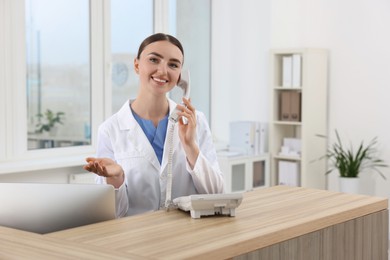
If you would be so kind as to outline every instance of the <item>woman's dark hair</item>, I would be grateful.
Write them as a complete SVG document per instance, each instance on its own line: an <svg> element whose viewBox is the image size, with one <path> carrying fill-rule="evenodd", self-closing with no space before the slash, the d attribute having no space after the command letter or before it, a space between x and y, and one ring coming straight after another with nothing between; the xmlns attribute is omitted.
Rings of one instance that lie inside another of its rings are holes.
<svg viewBox="0 0 390 260"><path fill-rule="evenodd" d="M157 33L152 35L151 35L144 40L140 45L137 55L137 59L139 59L142 52L145 48L145 47L154 42L161 41L167 41L173 44L179 48L183 55L184 58L184 51L182 45L178 39L173 36L167 34L161 33Z"/></svg>

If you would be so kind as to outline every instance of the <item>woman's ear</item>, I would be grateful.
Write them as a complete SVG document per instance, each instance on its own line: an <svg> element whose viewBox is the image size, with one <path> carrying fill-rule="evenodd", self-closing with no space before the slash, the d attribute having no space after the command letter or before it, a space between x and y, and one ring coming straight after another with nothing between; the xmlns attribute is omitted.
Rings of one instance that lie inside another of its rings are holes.
<svg viewBox="0 0 390 260"><path fill-rule="evenodd" d="M139 62L137 58L135 58L134 61L134 69L137 74L139 74Z"/></svg>

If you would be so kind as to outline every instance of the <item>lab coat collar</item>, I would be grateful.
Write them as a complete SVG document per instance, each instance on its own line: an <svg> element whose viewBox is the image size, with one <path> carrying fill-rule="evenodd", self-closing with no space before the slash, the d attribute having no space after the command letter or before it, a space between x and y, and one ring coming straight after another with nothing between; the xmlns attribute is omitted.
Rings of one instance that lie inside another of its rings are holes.
<svg viewBox="0 0 390 260"><path fill-rule="evenodd" d="M137 126L138 125L131 111L130 106L130 104L135 100L129 100L125 102L125 103L118 112L118 119L119 129L122 130L134 130Z"/></svg>
<svg viewBox="0 0 390 260"><path fill-rule="evenodd" d="M135 145L135 147L155 168L160 171L160 174L162 174L167 166L168 160L168 155L169 151L168 142L169 129L172 122L168 121L167 131L164 144L164 148L161 166L156 155L152 146L141 128L134 117L132 111L131 113L130 104L135 100L129 100L124 104L118 112L118 119L119 129L124 131L128 131L129 140L132 140ZM178 128L177 124L174 125L173 144L173 154L177 148L179 143ZM170 99L168 99L169 107L169 113L171 114L176 107L177 103ZM136 135L140 140L134 140Z"/></svg>
<svg viewBox="0 0 390 260"><path fill-rule="evenodd" d="M125 103L117 113L118 117L118 123L120 131L127 131L127 139L131 141L134 145L134 149L142 156L148 160L157 170L160 170L160 164L152 146L146 136L142 129L139 125L134 117L130 107L130 104L135 100L130 100Z"/></svg>

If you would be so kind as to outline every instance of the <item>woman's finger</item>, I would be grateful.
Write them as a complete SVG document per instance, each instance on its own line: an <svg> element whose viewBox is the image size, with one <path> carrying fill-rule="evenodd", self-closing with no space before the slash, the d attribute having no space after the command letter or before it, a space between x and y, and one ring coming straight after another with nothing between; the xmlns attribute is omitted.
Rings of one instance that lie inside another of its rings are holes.
<svg viewBox="0 0 390 260"><path fill-rule="evenodd" d="M191 110L191 111L195 111L195 109L192 104L191 105L190 99L187 99L183 98L183 102L186 107L187 108Z"/></svg>
<svg viewBox="0 0 390 260"><path fill-rule="evenodd" d="M100 164L98 162L94 162L94 167L96 171L94 172L97 174L101 176L102 176L102 172Z"/></svg>

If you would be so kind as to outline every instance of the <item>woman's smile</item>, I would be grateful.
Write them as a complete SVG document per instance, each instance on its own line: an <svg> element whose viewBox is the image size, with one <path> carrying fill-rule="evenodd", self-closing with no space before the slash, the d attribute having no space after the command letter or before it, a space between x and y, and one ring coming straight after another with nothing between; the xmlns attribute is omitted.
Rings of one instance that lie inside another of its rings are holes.
<svg viewBox="0 0 390 260"><path fill-rule="evenodd" d="M164 85L164 84L168 83L168 80L161 78L152 76L151 78L160 85Z"/></svg>

